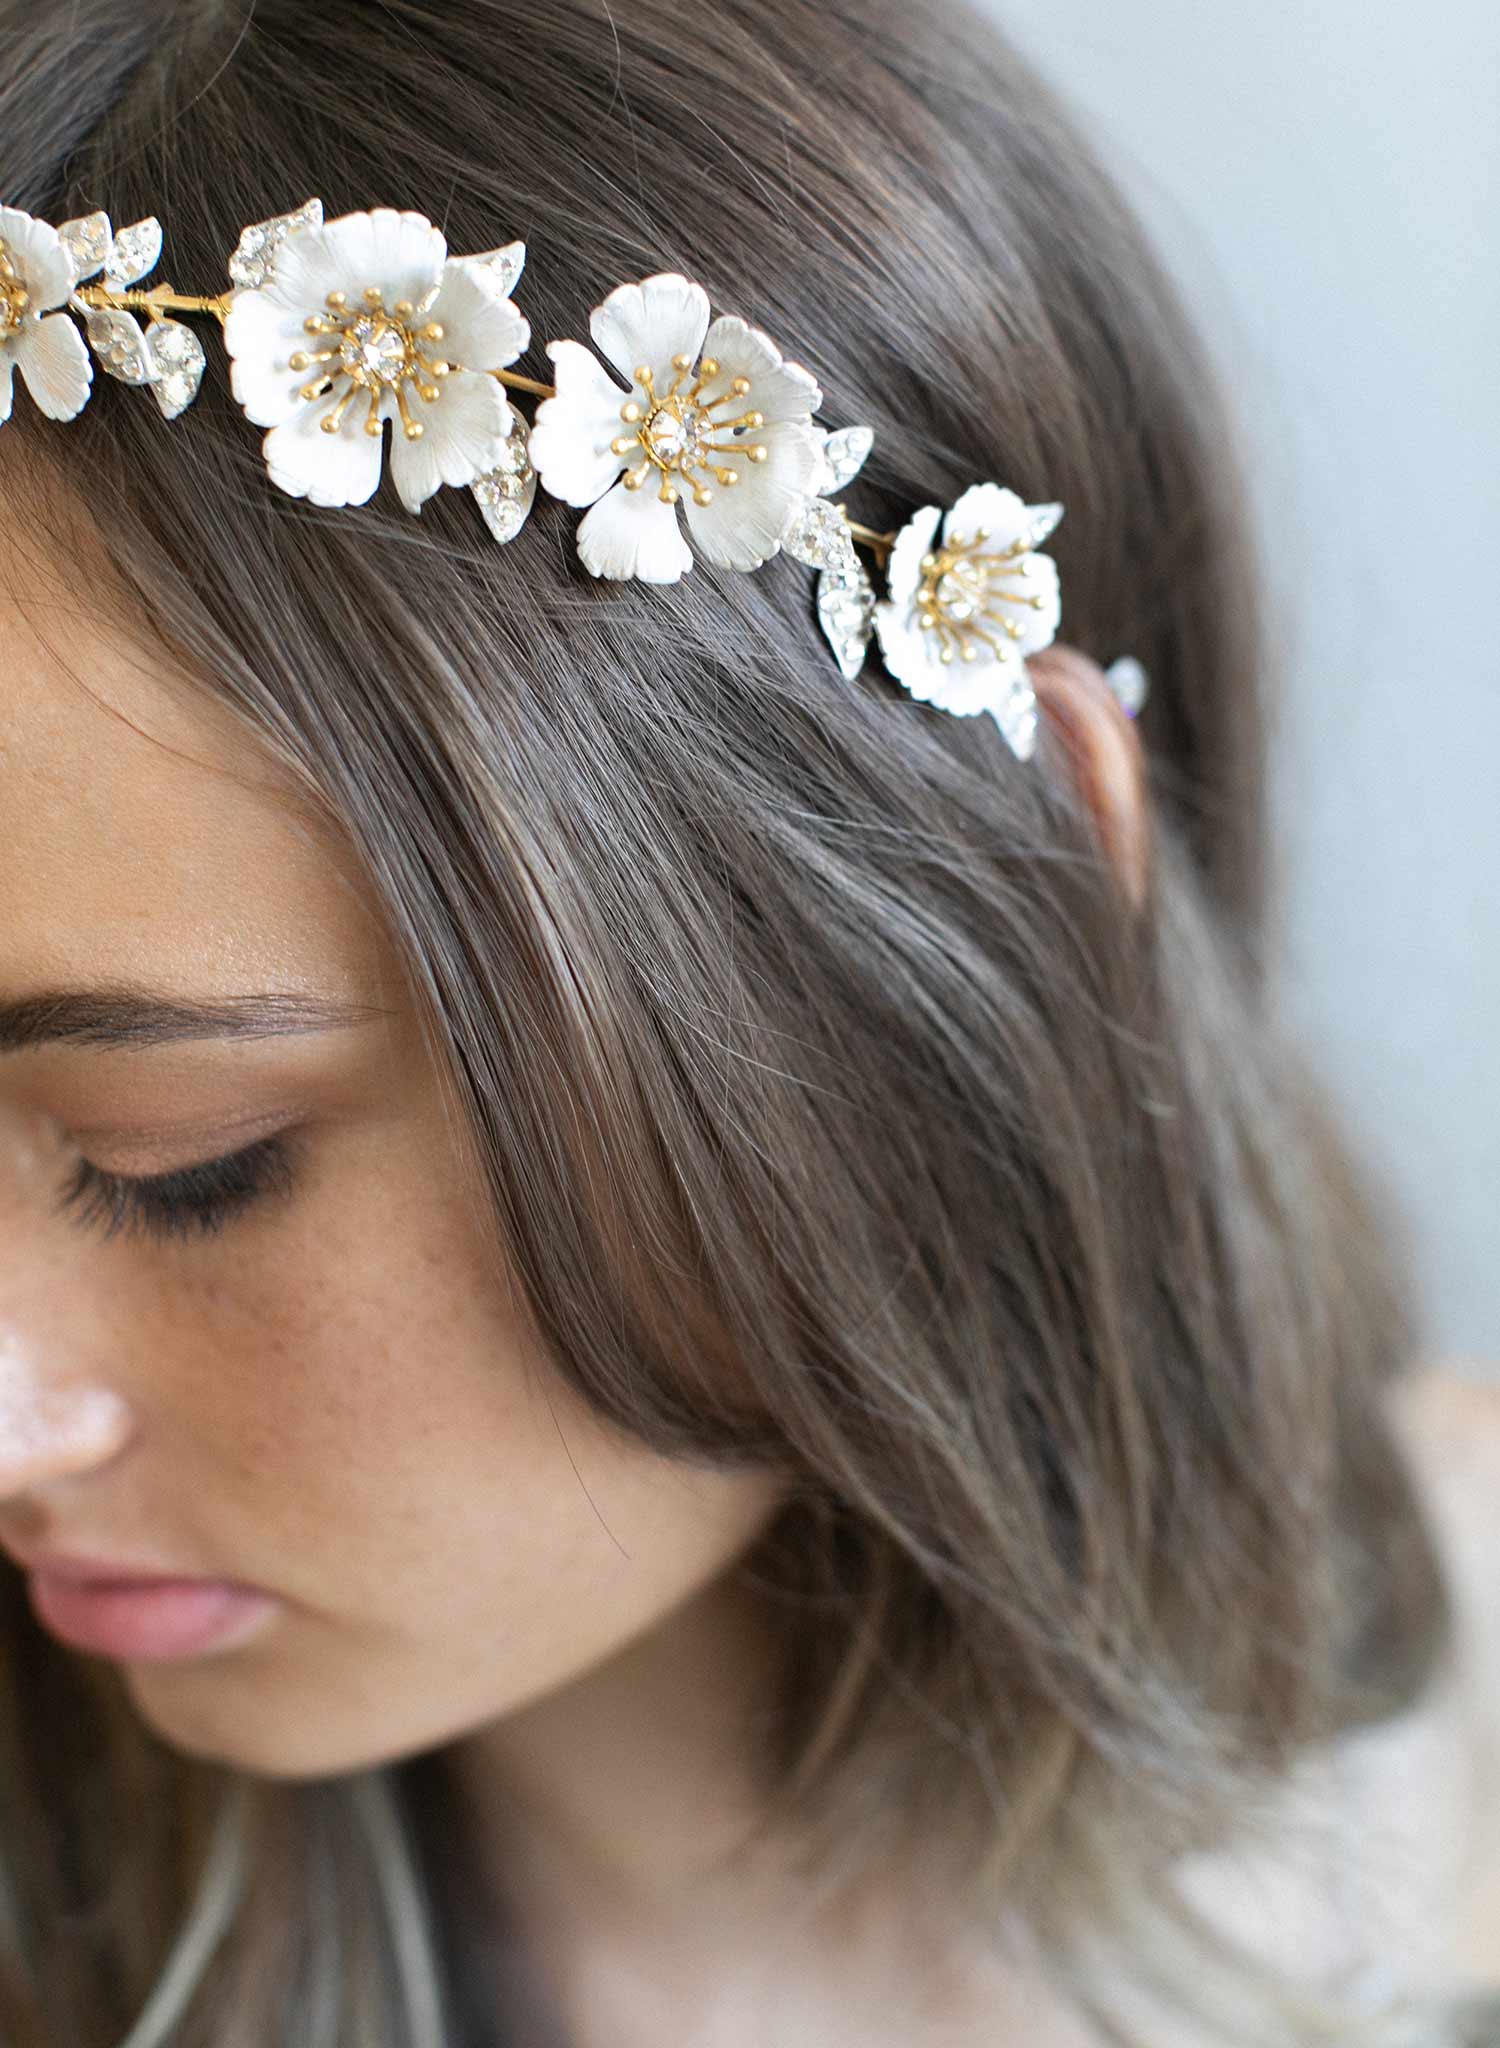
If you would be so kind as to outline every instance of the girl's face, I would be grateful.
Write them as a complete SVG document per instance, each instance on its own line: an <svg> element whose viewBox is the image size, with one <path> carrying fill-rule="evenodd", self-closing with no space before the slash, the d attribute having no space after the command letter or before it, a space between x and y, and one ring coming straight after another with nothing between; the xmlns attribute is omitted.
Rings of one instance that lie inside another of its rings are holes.
<svg viewBox="0 0 1500 2048"><path fill-rule="evenodd" d="M0 1271L0 1541L17 1553L53 1548L268 1589L278 1601L251 1635L189 1658L123 1663L140 1712L170 1743L271 1776L322 1775L418 1751L484 1725L598 1667L715 1580L763 1528L778 1499L773 1478L685 1469L605 1431L552 1374L470 1192L395 964L344 849L293 804L220 707L200 700L141 645L38 579L27 563L25 608L5 597L0 721L0 1025L69 1018L26 1007L92 990L214 1011L206 1023L118 1039L0 1031ZM182 1172L274 1140L270 1186L226 1212L217 1231L158 1236L147 1208L107 1238L98 1205L57 1206L76 1173L133 1179ZM352 1021L237 1037L226 1030L238 1007L267 999L348 1007Z"/></svg>

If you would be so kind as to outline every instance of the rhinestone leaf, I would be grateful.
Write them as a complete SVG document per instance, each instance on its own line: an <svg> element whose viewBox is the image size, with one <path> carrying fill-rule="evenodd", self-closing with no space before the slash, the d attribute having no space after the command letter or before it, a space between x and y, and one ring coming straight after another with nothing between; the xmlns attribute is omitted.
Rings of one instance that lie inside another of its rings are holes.
<svg viewBox="0 0 1500 2048"><path fill-rule="evenodd" d="M1055 529L1064 515L1064 506L1060 503L1050 502L1028 508L1032 516L1032 522L1027 534L1027 546L1032 549L1038 549Z"/></svg>
<svg viewBox="0 0 1500 2048"><path fill-rule="evenodd" d="M517 536L531 509L536 495L537 477L529 458L527 426L519 413L512 409L512 429L495 466L472 482L469 487L495 540L503 545Z"/></svg>
<svg viewBox="0 0 1500 2048"><path fill-rule="evenodd" d="M857 566L858 561L844 508L821 497L812 497L805 500L782 535L781 547L802 562L820 569Z"/></svg>
<svg viewBox="0 0 1500 2048"><path fill-rule="evenodd" d="M1006 691L999 702L986 707L1017 757L1023 761L1030 758L1035 749L1038 721L1035 695L1024 661L1003 665L1012 670Z"/></svg>
<svg viewBox="0 0 1500 2048"><path fill-rule="evenodd" d="M495 283L503 294L508 297L512 294L523 268L526 256L525 241L517 240L500 248L464 259L468 262L484 266L492 275Z"/></svg>
<svg viewBox="0 0 1500 2048"><path fill-rule="evenodd" d="M819 621L847 680L855 680L863 667L871 635L876 598L874 588L865 566L855 557L852 567L840 566L824 569L818 579L817 606Z"/></svg>
<svg viewBox="0 0 1500 2048"><path fill-rule="evenodd" d="M139 385L154 381L157 371L140 324L128 312L104 309L86 309L85 321L88 338L102 366L107 373L128 384Z"/></svg>
<svg viewBox="0 0 1500 2048"><path fill-rule="evenodd" d="M197 335L186 324L173 320L157 320L147 329L146 340L156 372L151 388L164 415L168 420L177 417L196 397L205 368L205 351Z"/></svg>
<svg viewBox="0 0 1500 2048"><path fill-rule="evenodd" d="M117 232L104 263L106 281L111 288L118 290L129 286L146 277L159 261L163 234L161 223L154 217L149 217Z"/></svg>
<svg viewBox="0 0 1500 2048"><path fill-rule="evenodd" d="M1116 659L1104 672L1106 681L1128 715L1135 717L1142 708L1149 690L1149 682L1146 671L1137 659L1127 655Z"/></svg>
<svg viewBox="0 0 1500 2048"><path fill-rule="evenodd" d="M873 446L873 429L867 426L852 426L829 433L822 446L823 471L816 481L819 494L826 496L847 486L860 471Z"/></svg>
<svg viewBox="0 0 1500 2048"><path fill-rule="evenodd" d="M259 289L267 283L273 273L276 250L287 235L305 227L322 225L323 216L322 199L312 198L293 211L244 228L228 264L228 273L234 285L248 289Z"/></svg>
<svg viewBox="0 0 1500 2048"><path fill-rule="evenodd" d="M103 265L111 247L112 231L109 213L101 211L65 222L57 229L71 267L75 285L98 272Z"/></svg>

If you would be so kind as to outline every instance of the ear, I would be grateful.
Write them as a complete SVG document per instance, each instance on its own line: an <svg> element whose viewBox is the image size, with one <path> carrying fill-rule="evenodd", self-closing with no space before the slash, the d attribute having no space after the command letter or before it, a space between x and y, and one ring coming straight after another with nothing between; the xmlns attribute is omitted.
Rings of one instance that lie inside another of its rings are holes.
<svg viewBox="0 0 1500 2048"><path fill-rule="evenodd" d="M1133 908L1139 910L1145 897L1149 859L1149 824L1145 763L1136 726L1113 693L1100 666L1077 648L1056 642L1027 659L1027 669L1049 733L1059 742L1075 784L1093 817L1098 834Z"/></svg>

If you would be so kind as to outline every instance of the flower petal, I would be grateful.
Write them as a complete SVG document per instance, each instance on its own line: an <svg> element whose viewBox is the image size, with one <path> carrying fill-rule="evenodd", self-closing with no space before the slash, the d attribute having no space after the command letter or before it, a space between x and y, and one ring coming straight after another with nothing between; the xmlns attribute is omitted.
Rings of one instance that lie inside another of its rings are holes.
<svg viewBox="0 0 1500 2048"><path fill-rule="evenodd" d="M553 364L555 396L538 404L530 437L530 457L544 488L553 496L575 506L592 504L621 472L622 460L609 445L621 432L620 408L627 396L611 380L592 352L576 341L562 340L548 343L547 352Z"/></svg>
<svg viewBox="0 0 1500 2048"><path fill-rule="evenodd" d="M980 527L988 528L990 538L986 546L999 553L1030 531L1031 522L1027 506L1015 491L989 482L974 485L965 490L943 520L943 537L945 544L958 534L972 540Z"/></svg>
<svg viewBox="0 0 1500 2048"><path fill-rule="evenodd" d="M751 409L761 411L767 423L809 416L822 405L822 394L814 377L802 366L786 361L768 336L735 316L720 316L707 332L702 353L720 363L719 373L703 387L699 403L718 406L725 420ZM742 401L729 391L731 380L744 376L752 387Z"/></svg>
<svg viewBox="0 0 1500 2048"><path fill-rule="evenodd" d="M408 512L419 512L423 503L442 485L463 486L497 465L510 428L510 409L501 385L484 371L458 369L440 381L440 397L430 403L416 402L413 416L424 427L420 438L407 439L391 392L384 394L384 413L392 419L391 465L398 492Z"/></svg>
<svg viewBox="0 0 1500 2048"><path fill-rule="evenodd" d="M438 295L428 312L430 318L443 324L444 336L433 352L465 368L477 371L509 366L530 344L530 325L505 292L498 274L479 262L450 258L443 267Z"/></svg>
<svg viewBox="0 0 1500 2048"><path fill-rule="evenodd" d="M18 209L0 205L0 234L14 267L30 297L29 311L41 314L66 302L73 288L73 271L66 250L55 227Z"/></svg>
<svg viewBox="0 0 1500 2048"><path fill-rule="evenodd" d="M252 421L265 427L277 426L308 402L297 395L312 374L306 369L294 371L288 367L291 353L326 346L303 332L301 311L285 305L267 291L245 289L234 292L223 330L224 345L230 357L230 382L232 393Z"/></svg>
<svg viewBox="0 0 1500 2048"><path fill-rule="evenodd" d="M368 407L350 405L336 434L323 433L319 425L332 403L308 402L264 437L262 448L272 481L285 491L319 505L336 506L363 503L376 491L380 477L384 435L372 436L363 430Z"/></svg>
<svg viewBox="0 0 1500 2048"><path fill-rule="evenodd" d="M703 507L685 492L683 502L693 540L704 559L727 569L757 568L777 552L783 532L802 505L820 459L820 445L809 421L786 421L755 430L751 441L768 449L767 461L756 465L743 456L721 453L714 460L737 470L740 481L734 486L715 485L712 501Z"/></svg>
<svg viewBox="0 0 1500 2048"><path fill-rule="evenodd" d="M379 287L389 308L405 298L420 306L441 280L446 254L446 238L426 217L414 212L379 208L365 212L354 212L318 226L308 226L290 233L277 249L274 272L264 288L268 294L305 313L322 307L328 292L341 289L356 304L367 287Z"/></svg>
<svg viewBox="0 0 1500 2048"><path fill-rule="evenodd" d="M974 715L1005 701L1024 678L1024 664L1012 647L999 658L982 643L975 642L975 659L942 662L940 635L920 626L910 607L885 601L876 605L874 621L884 666L913 696L957 715Z"/></svg>
<svg viewBox="0 0 1500 2048"><path fill-rule="evenodd" d="M692 554L678 526L675 505L664 503L651 483L631 492L621 480L591 507L579 525L577 540L579 557L593 575L616 579L634 577L653 583L676 582L692 565Z"/></svg>
<svg viewBox="0 0 1500 2048"><path fill-rule="evenodd" d="M903 611L911 605L923 581L922 558L930 551L942 514L940 506L926 506L919 509L900 531L893 545L887 565L886 580L888 595L892 604Z"/></svg>
<svg viewBox="0 0 1500 2048"><path fill-rule="evenodd" d="M93 376L92 362L82 336L69 314L54 311L35 323L27 322L14 344L15 361L38 408L51 419L66 420L76 417L89 397Z"/></svg>
<svg viewBox="0 0 1500 2048"><path fill-rule="evenodd" d="M1021 557L1016 565L1026 572L1024 581L1009 579L996 590L992 588L992 601L998 599L1021 628L1021 637L1014 644L1022 655L1037 653L1052 642L1060 622L1060 581L1055 561L1049 555L1033 553Z"/></svg>
<svg viewBox="0 0 1500 2048"><path fill-rule="evenodd" d="M10 351L0 347L0 424L5 423L10 417L13 399L13 366Z"/></svg>
<svg viewBox="0 0 1500 2048"><path fill-rule="evenodd" d="M710 308L704 288L678 273L668 272L616 287L590 316L590 333L599 350L625 379L635 385L635 369L643 364L651 369L659 392L663 394L673 381L672 357L680 352L697 359L708 324Z"/></svg>

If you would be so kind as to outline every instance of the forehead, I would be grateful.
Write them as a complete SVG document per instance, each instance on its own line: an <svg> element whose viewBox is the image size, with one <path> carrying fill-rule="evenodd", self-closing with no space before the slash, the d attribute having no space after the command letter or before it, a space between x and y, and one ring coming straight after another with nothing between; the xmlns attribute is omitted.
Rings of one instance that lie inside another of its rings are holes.
<svg viewBox="0 0 1500 2048"><path fill-rule="evenodd" d="M274 976L279 986L359 978L373 963L376 938L343 852L223 704L166 661L117 603L91 601L86 582L54 573L30 551L0 564L0 952L0 995L108 976L181 986L199 996Z"/></svg>

